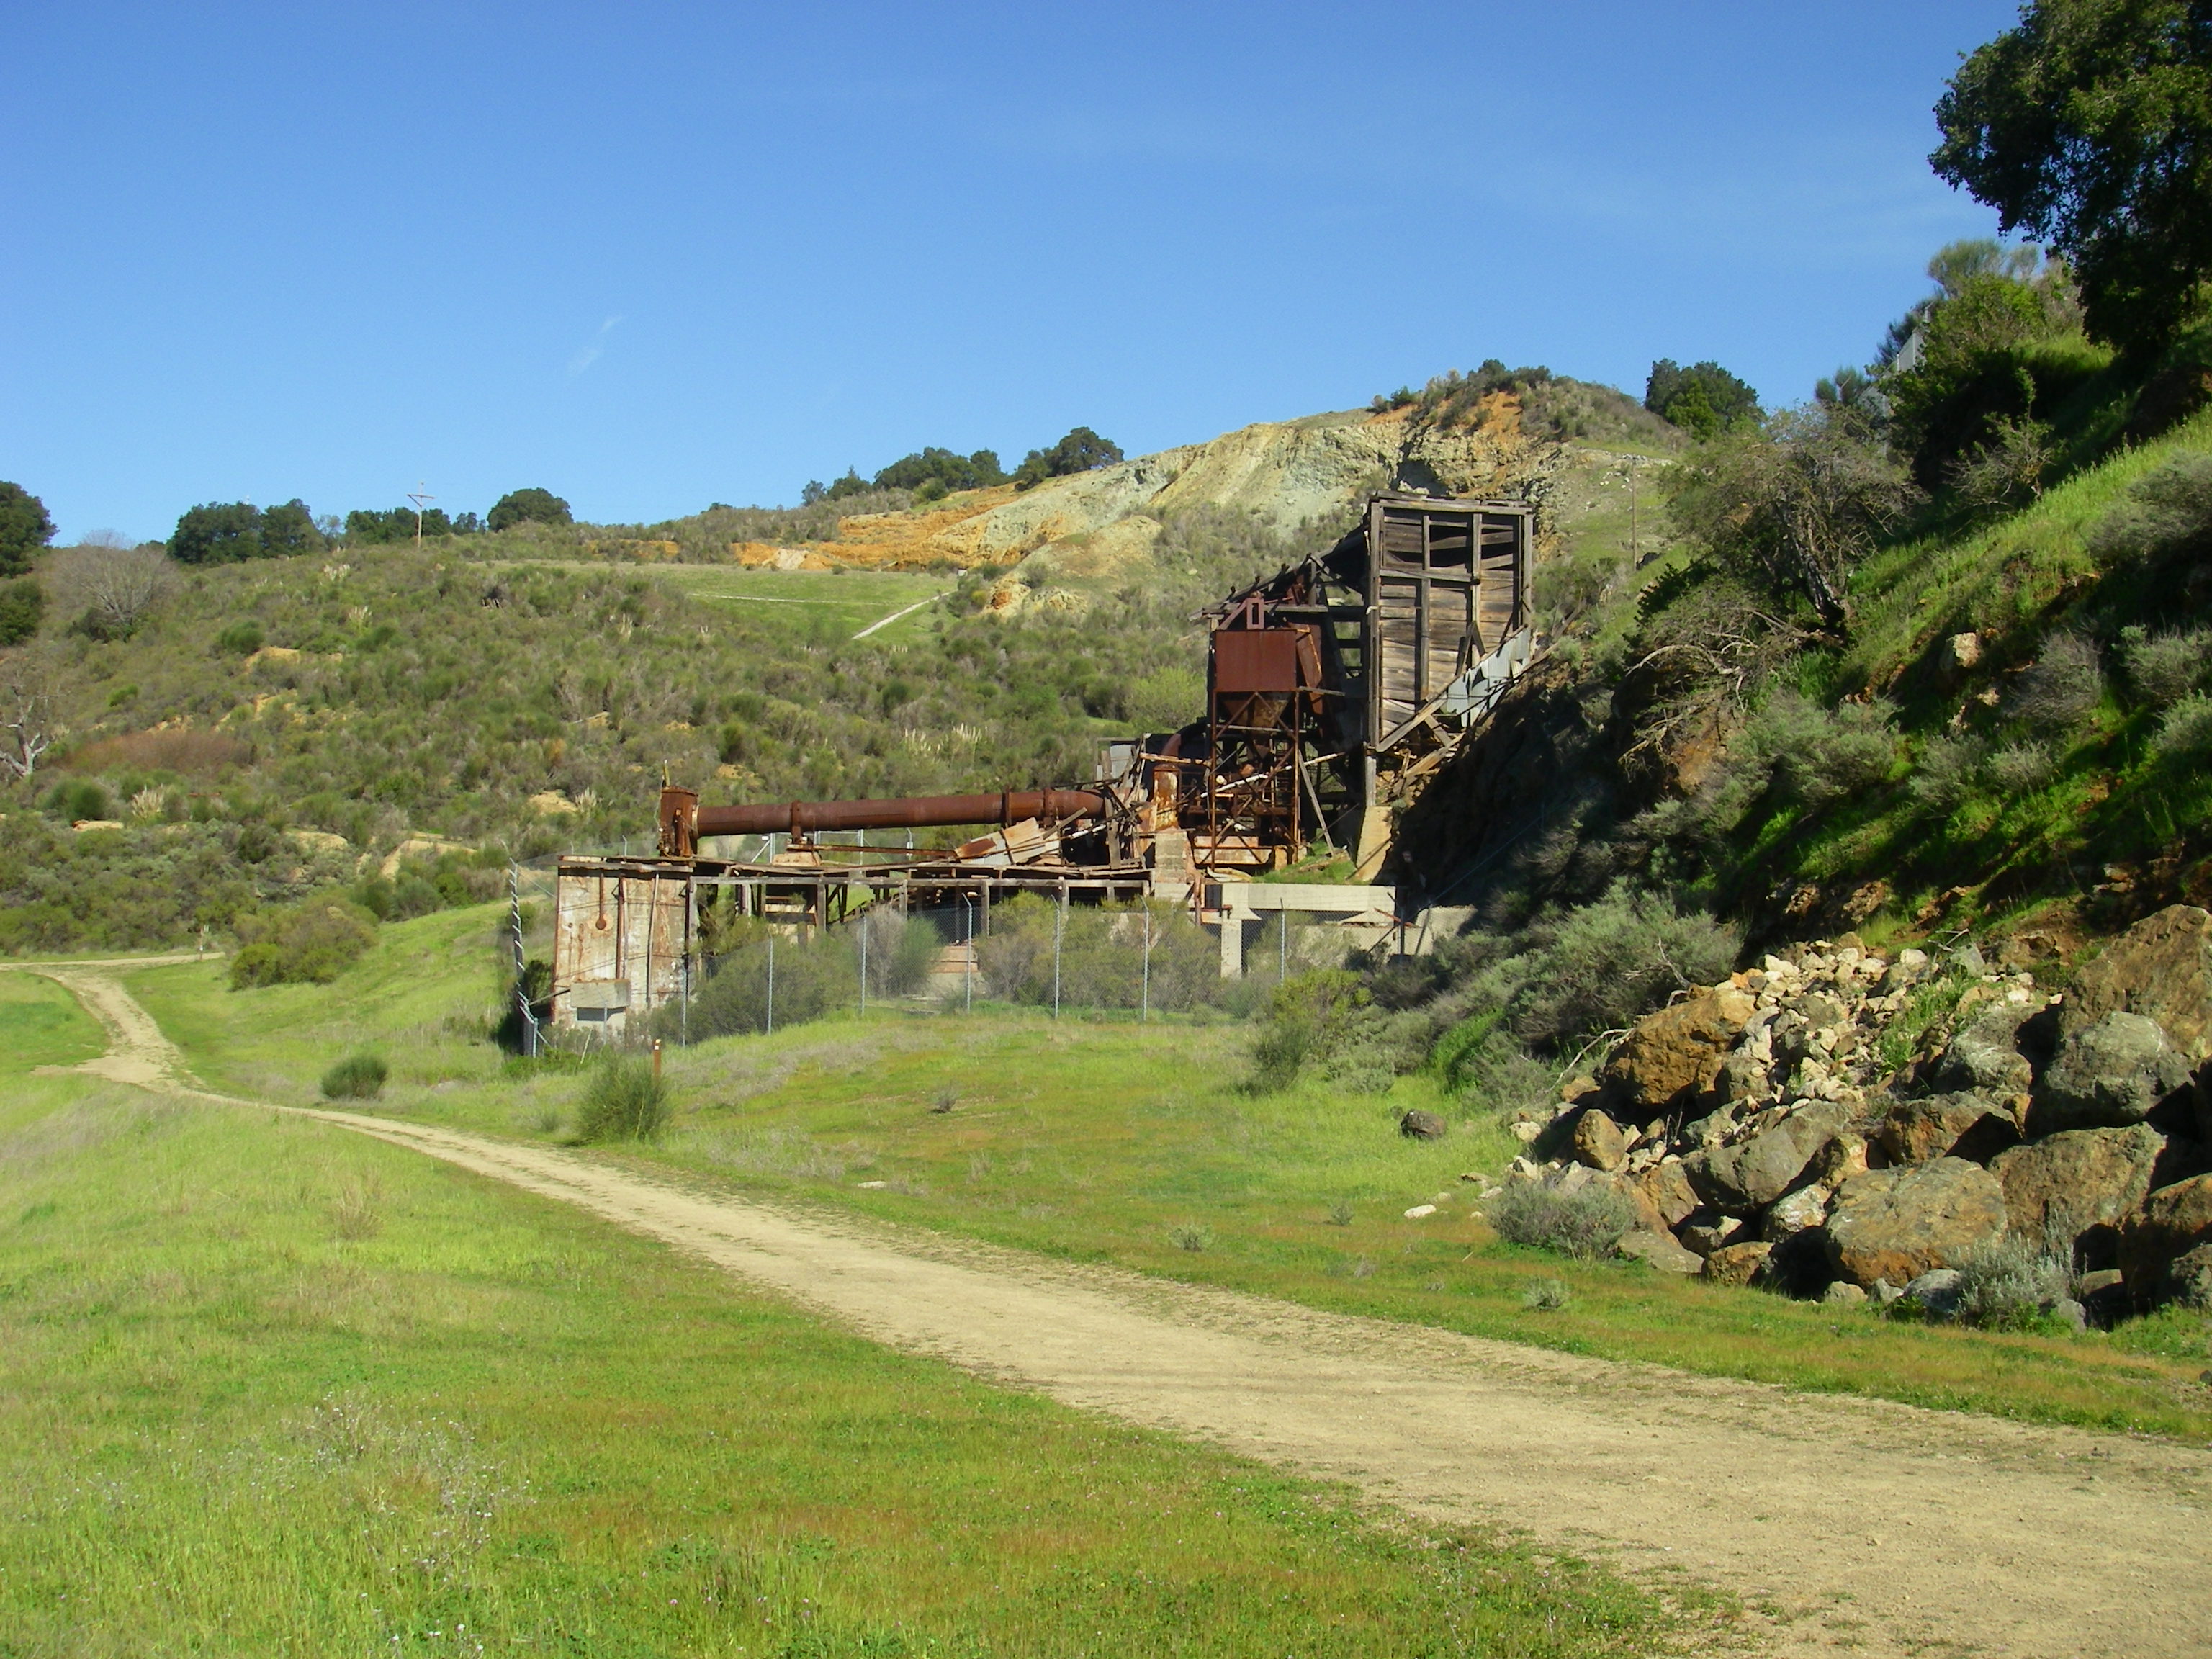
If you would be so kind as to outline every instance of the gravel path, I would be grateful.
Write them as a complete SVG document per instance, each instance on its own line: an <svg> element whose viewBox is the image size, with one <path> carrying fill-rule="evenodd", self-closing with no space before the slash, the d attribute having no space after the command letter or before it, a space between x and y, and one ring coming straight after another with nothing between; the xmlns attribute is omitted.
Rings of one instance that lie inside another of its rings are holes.
<svg viewBox="0 0 2212 1659"><path fill-rule="evenodd" d="M1007 1383L1331 1479L1423 1516L1500 1523L1641 1570L1674 1570L1735 1591L1775 1614L1770 1648L1778 1654L2180 1655L2212 1650L2211 1453L2185 1446L1684 1375L1653 1366L1588 1359L1031 1256L842 1218L795 1212L556 1150L351 1112L310 1115L581 1208L680 1248L890 1346L939 1357ZM116 1040L101 1073L216 1102L185 1079L178 1054L102 965L38 966L81 996Z"/></svg>

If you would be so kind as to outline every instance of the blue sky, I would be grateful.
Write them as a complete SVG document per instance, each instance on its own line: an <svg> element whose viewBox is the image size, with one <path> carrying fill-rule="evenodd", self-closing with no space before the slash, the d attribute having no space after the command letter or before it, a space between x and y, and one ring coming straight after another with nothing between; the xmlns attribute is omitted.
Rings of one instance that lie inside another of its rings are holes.
<svg viewBox="0 0 2212 1659"><path fill-rule="evenodd" d="M1947 240L1993 232L1994 216L1929 174L1932 105L1959 57L2014 21L2004 3L1268 6L115 5L88 0L1 14L0 199L15 240L0 274L0 473L44 496L67 539L99 527L159 537L195 501L303 496L319 513L394 504L419 480L456 512L541 483L598 520L654 520L723 502L793 501L805 479L874 468L926 443L1018 455L1082 422L1137 453L1332 407L1494 356L1639 390L1653 357L1718 358L1778 403L1802 398L1816 374L1868 357L1885 323L1923 292L1925 257Z"/></svg>

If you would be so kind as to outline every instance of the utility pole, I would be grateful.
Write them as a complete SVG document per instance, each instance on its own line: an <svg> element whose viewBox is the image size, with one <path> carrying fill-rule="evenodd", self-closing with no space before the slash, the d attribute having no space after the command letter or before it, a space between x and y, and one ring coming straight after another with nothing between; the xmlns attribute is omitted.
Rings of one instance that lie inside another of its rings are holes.
<svg viewBox="0 0 2212 1659"><path fill-rule="evenodd" d="M417 492L410 492L407 498L415 504L417 519L416 545L418 554L422 550L423 533L423 510L425 504L436 499L434 495L428 493L426 483L418 480Z"/></svg>

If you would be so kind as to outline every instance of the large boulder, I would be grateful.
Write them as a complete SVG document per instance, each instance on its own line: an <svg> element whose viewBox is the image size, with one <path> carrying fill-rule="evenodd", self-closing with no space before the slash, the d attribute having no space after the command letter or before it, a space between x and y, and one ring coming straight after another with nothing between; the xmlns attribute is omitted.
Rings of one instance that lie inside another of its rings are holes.
<svg viewBox="0 0 2212 1659"><path fill-rule="evenodd" d="M1951 1039L1935 1075L1939 1086L1953 1091L1975 1091L1996 1097L2027 1092L2033 1080L2033 1067L2021 1048L2021 1028L2041 1010L2033 1006L2008 1000L1990 1004L1971 1017Z"/></svg>
<svg viewBox="0 0 2212 1659"><path fill-rule="evenodd" d="M1701 1275L1709 1279L1729 1286L1746 1285L1765 1267L1775 1247L1762 1241L1722 1245L1705 1258Z"/></svg>
<svg viewBox="0 0 2212 1659"><path fill-rule="evenodd" d="M1620 1170L1626 1160L1630 1139L1605 1112L1592 1108L1583 1112L1575 1124L1572 1138L1573 1149L1577 1160L1591 1168L1607 1172Z"/></svg>
<svg viewBox="0 0 2212 1659"><path fill-rule="evenodd" d="M1606 1066L1607 1078L1632 1104L1648 1113L1666 1110L1714 1087L1723 1056L1733 1048L1756 1010L1755 1000L1743 991L1727 986L1701 992L1638 1021L1613 1052Z"/></svg>
<svg viewBox="0 0 2212 1659"><path fill-rule="evenodd" d="M1623 1235L1614 1248L1620 1256L1643 1260L1657 1271L1695 1275L1703 1272L1704 1260L1682 1247L1669 1233L1638 1228Z"/></svg>
<svg viewBox="0 0 2212 1659"><path fill-rule="evenodd" d="M1699 1208L1700 1200L1680 1160L1670 1158L1644 1170L1632 1178L1638 1192L1639 1210L1647 1208L1671 1231Z"/></svg>
<svg viewBox="0 0 2212 1659"><path fill-rule="evenodd" d="M1764 1207L1795 1186L1812 1162L1849 1119L1849 1109L1833 1102L1804 1101L1735 1143L1699 1149L1683 1160L1690 1182L1704 1200L1723 1211Z"/></svg>
<svg viewBox="0 0 2212 1659"><path fill-rule="evenodd" d="M2157 1021L2141 1014L2116 1010L2067 1031L2034 1096L2029 1128L2039 1136L2064 1130L2097 1127L2120 1127L2143 1121L2165 1097L2188 1084L2192 1061L2172 1044Z"/></svg>
<svg viewBox="0 0 2212 1659"><path fill-rule="evenodd" d="M2112 1261L2119 1224L2142 1206L2151 1189L2154 1169L2166 1138L2146 1123L2124 1127L2067 1131L2001 1154L1990 1165L2002 1188L2009 1235L2102 1267Z"/></svg>
<svg viewBox="0 0 2212 1659"><path fill-rule="evenodd" d="M2019 1129L2010 1112L1987 1095L1975 1091L1964 1091L1903 1102L1892 1108L1876 1131L1876 1139L1893 1164L1916 1164L1951 1154L1981 1163L2019 1143Z"/></svg>
<svg viewBox="0 0 2212 1659"><path fill-rule="evenodd" d="M2080 970L2061 1015L2062 1031L2069 1034L2120 1011L2156 1020L2176 1048L2196 1061L2212 1057L2212 913L2196 906L2173 905L2140 921Z"/></svg>
<svg viewBox="0 0 2212 1659"><path fill-rule="evenodd" d="M2179 1259L2200 1247L2212 1243L2212 1173L2160 1188L2149 1194L2140 1212L2122 1225L2118 1243L2118 1266L2132 1298L2144 1306L2169 1292L2169 1269Z"/></svg>
<svg viewBox="0 0 2212 1659"><path fill-rule="evenodd" d="M2002 1239L2008 1228L2003 1188L1990 1171L1966 1160L1946 1157L1923 1164L1868 1172L1848 1180L1838 1192L1825 1227L1830 1261L1839 1274L1869 1288L1879 1279L1901 1285L1933 1269L1954 1267Z"/></svg>

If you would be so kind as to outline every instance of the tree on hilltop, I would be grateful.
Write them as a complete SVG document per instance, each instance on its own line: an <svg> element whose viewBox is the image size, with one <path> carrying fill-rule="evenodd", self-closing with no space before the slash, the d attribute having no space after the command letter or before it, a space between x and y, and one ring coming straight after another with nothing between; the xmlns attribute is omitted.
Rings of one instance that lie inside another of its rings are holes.
<svg viewBox="0 0 2212 1659"><path fill-rule="evenodd" d="M1966 59L1936 107L1943 140L1929 159L1938 175L1998 210L2002 232L2021 232L2063 254L2080 284L2088 330L2094 337L2136 351L2156 348L2197 309L2212 267L2212 11L2203 0L2030 0L2018 24Z"/></svg>
<svg viewBox="0 0 2212 1659"><path fill-rule="evenodd" d="M1086 427L1077 427L1048 450L1031 450L1012 476L1018 489L1025 490L1054 477L1069 476L1115 464L1125 459L1121 447Z"/></svg>
<svg viewBox="0 0 2212 1659"><path fill-rule="evenodd" d="M1651 367L1644 402L1646 409L1702 440L1758 418L1759 405L1756 391L1735 375L1710 359L1683 368L1671 360L1658 360Z"/></svg>
<svg viewBox="0 0 2212 1659"><path fill-rule="evenodd" d="M545 489L533 487L510 491L493 505L484 521L488 530L497 532L529 521L565 526L573 521L568 503ZM426 514L425 534L428 533Z"/></svg>
<svg viewBox="0 0 2212 1659"><path fill-rule="evenodd" d="M0 482L0 577L21 575L29 571L37 552L51 542L56 529L40 499L14 483Z"/></svg>
<svg viewBox="0 0 2212 1659"><path fill-rule="evenodd" d="M264 556L261 533L263 514L249 502L198 504L180 516L168 544L170 556L181 563L198 565L239 562Z"/></svg>

